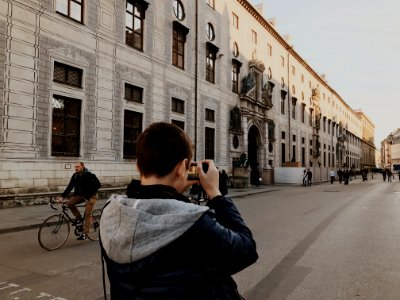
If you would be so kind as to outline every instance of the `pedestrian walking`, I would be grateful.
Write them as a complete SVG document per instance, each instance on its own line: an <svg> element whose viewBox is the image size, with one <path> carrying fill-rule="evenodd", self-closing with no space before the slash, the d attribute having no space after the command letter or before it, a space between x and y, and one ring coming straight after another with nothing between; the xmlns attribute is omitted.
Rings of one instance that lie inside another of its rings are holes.
<svg viewBox="0 0 400 300"><path fill-rule="evenodd" d="M312 177L313 175L311 170L309 168L307 171L307 185L310 186L312 185Z"/></svg>
<svg viewBox="0 0 400 300"><path fill-rule="evenodd" d="M339 182L341 185L343 178L343 172L340 168L337 173L338 175Z"/></svg>
<svg viewBox="0 0 400 300"><path fill-rule="evenodd" d="M331 182L332 185L334 181L336 176L336 172L333 170L332 169L329 173L330 178Z"/></svg>
<svg viewBox="0 0 400 300"><path fill-rule="evenodd" d="M350 176L349 174L349 170L346 169L343 174L344 180L344 184L347 185L349 184L349 180Z"/></svg>
<svg viewBox="0 0 400 300"><path fill-rule="evenodd" d="M305 168L303 171L303 186L307 186L307 172Z"/></svg>

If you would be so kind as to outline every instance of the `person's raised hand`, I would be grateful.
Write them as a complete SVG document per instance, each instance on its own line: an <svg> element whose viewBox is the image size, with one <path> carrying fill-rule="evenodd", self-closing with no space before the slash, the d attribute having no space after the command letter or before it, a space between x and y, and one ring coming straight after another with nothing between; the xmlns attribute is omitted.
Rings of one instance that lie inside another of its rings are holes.
<svg viewBox="0 0 400 300"><path fill-rule="evenodd" d="M211 199L212 199L217 196L221 195L221 193L219 189L219 172L217 168L215 166L213 161L211 160L204 160L197 163L200 182L202 187L209 197ZM208 166L204 166L208 170L205 172L203 168L203 164Z"/></svg>

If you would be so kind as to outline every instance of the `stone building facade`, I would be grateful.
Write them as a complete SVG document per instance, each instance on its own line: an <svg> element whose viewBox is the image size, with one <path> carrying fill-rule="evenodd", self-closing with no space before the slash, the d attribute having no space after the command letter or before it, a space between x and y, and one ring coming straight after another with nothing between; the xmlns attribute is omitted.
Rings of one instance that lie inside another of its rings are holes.
<svg viewBox="0 0 400 300"><path fill-rule="evenodd" d="M247 153L250 166L259 168L266 183L271 181L269 173L274 167L289 165L318 168L361 167L363 124L362 118L340 96L293 48L289 41L280 35L272 23L265 19L261 8L256 9L247 0L165 0L97 0L93 1L51 0L0 0L0 194L61 190L66 185L76 161L82 161L99 176L104 186L123 186L138 174L135 165L135 142L139 133L153 121L172 122L183 128L190 136L194 144L195 159L214 159L218 166L231 172L234 160Z"/></svg>
<svg viewBox="0 0 400 300"><path fill-rule="evenodd" d="M381 167L385 169L390 169L396 173L400 171L400 127L389 134L388 137L381 142Z"/></svg>

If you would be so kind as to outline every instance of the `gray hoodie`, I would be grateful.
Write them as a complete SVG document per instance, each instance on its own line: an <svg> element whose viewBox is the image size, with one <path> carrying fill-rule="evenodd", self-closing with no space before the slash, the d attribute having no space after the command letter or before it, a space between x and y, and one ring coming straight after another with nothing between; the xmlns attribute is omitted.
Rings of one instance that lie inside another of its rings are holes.
<svg viewBox="0 0 400 300"><path fill-rule="evenodd" d="M148 256L177 239L189 229L203 214L209 208L173 199L131 199L126 196L120 195L112 195L108 201L108 205L104 210L100 222L100 229L101 241L106 252L109 258L118 263L130 263L141 259Z"/></svg>

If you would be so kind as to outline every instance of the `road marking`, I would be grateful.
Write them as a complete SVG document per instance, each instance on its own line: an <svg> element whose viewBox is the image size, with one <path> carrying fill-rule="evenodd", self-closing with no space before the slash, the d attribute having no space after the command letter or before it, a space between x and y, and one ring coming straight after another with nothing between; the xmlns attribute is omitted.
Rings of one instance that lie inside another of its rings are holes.
<svg viewBox="0 0 400 300"><path fill-rule="evenodd" d="M43 292L39 292L39 293L34 292L29 288L25 287L25 288L20 287L20 285L13 283L4 282L0 282L0 291L3 290L15 288L20 288L18 289L10 292L9 295L14 295L18 293L25 292L24 295L25 296L27 295L28 297L21 298L18 296L12 296L11 300L12 299L14 300L25 299L36 299L57 300L66 300L68 299L56 296ZM26 293L27 291L29 294L28 296Z"/></svg>

